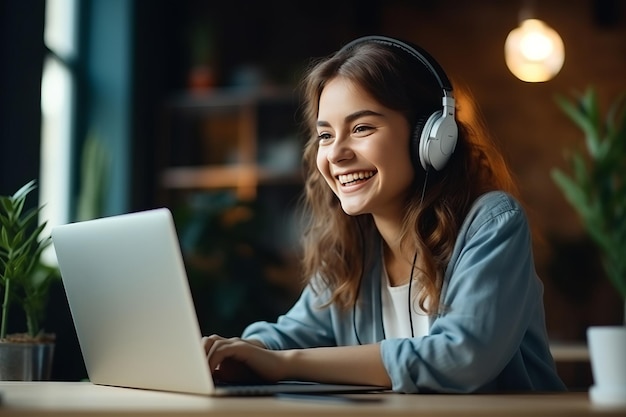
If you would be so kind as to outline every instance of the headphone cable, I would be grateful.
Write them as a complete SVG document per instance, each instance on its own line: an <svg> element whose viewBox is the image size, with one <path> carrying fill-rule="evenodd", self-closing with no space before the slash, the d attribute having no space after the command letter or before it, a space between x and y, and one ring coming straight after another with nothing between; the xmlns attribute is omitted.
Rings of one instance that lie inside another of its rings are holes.
<svg viewBox="0 0 626 417"><path fill-rule="evenodd" d="M414 338L415 337L413 325L412 309L411 296L411 291L412 287L413 277L417 255L417 250L414 255L411 271L409 282L408 291L408 310L410 326L411 333L411 337Z"/></svg>
<svg viewBox="0 0 626 417"><path fill-rule="evenodd" d="M356 324L356 304L360 294L361 287L365 266L365 259L364 236L359 220L356 218L356 222L361 240L362 248L362 255L361 272L352 310L352 319L354 332L358 345L363 345L359 337ZM414 271L418 253L416 251L413 259L409 282L407 302L408 308L411 337L414 338L414 333L411 301L412 285L414 275ZM420 198L420 206L422 203L424 198L428 175L430 171L430 166L426 171L424 182ZM383 327L383 333L384 331L384 325Z"/></svg>
<svg viewBox="0 0 626 417"><path fill-rule="evenodd" d="M356 324L356 305L360 295L361 286L365 268L365 243L364 234L360 223L358 218L355 218L360 238L361 244L361 252L362 256L361 269L360 274L359 281L353 304L352 319L354 332L358 345L363 345L359 337Z"/></svg>
<svg viewBox="0 0 626 417"><path fill-rule="evenodd" d="M416 249L413 260L411 270L409 282L407 302L408 306L409 321L410 323L411 337L413 338L415 337L414 333L413 322L412 309L411 296L413 279L415 267L416 262L418 253ZM422 205L424 198L428 177L430 170L430 165L426 171L422 192L420 198L420 206Z"/></svg>

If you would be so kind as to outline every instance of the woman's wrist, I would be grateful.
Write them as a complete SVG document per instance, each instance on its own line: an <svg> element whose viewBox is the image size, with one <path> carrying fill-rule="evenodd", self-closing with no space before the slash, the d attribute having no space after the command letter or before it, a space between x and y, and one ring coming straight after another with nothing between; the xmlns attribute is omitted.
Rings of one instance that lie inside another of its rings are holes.
<svg viewBox="0 0 626 417"><path fill-rule="evenodd" d="M243 339L244 341L253 345L260 348L267 349L267 348L264 343L257 339L256 339L250 338L252 339Z"/></svg>
<svg viewBox="0 0 626 417"><path fill-rule="evenodd" d="M288 350L276 351L280 358L280 367L282 376L281 379L286 380L290 379L294 380L298 379L302 379L303 375L299 375L299 364L298 359L301 355L301 349L290 349Z"/></svg>

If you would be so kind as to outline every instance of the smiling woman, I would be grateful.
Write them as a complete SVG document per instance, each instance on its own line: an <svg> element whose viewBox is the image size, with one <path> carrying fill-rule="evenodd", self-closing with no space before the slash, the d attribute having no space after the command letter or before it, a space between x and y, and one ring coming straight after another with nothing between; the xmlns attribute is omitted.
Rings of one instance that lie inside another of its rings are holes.
<svg viewBox="0 0 626 417"><path fill-rule="evenodd" d="M407 197L414 174L409 155L407 151L409 144L409 123L401 112L383 107L376 100L350 80L342 77L337 77L328 83L321 94L320 99L317 128L319 139L319 146L317 154L317 167L341 203L344 212L352 216L366 213L377 214L399 224L403 209L403 202Z"/></svg>
<svg viewBox="0 0 626 417"><path fill-rule="evenodd" d="M204 339L209 365L217 376L237 381L251 377L269 380L294 379L324 382L375 385L406 393L431 392L542 391L564 390L548 347L542 299L542 285L535 271L529 226L506 164L477 119L457 118L453 86L437 62L425 51L404 41L372 35L354 41L312 66L303 82L305 117L310 133L304 151L307 230L303 237L304 252L303 269L308 284L293 307L275 323L259 322L248 326L241 338L225 339L215 334Z"/></svg>

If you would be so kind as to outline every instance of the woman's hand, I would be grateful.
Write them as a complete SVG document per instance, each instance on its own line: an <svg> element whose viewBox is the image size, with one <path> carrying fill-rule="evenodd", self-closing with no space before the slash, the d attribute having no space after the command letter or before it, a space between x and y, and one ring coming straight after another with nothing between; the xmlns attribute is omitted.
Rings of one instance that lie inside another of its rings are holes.
<svg viewBox="0 0 626 417"><path fill-rule="evenodd" d="M247 383L264 382L276 382L286 377L286 355L284 351L275 351L267 350L260 342L238 338L224 338L217 335L211 335L202 339L208 363L214 378L226 382L242 382Z"/></svg>
<svg viewBox="0 0 626 417"><path fill-rule="evenodd" d="M209 366L215 378L227 382L276 382L282 380L296 380L335 383L373 385L391 388L391 382L382 362L379 344L353 346L331 347L285 350L268 350L258 341L235 338L226 339L217 335L202 338Z"/></svg>

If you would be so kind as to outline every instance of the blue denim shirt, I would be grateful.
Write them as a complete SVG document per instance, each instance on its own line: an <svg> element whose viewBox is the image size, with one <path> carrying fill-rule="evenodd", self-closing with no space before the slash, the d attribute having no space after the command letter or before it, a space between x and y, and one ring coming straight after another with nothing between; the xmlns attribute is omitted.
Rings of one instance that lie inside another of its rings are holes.
<svg viewBox="0 0 626 417"><path fill-rule="evenodd" d="M524 211L515 199L503 192L489 192L475 202L460 230L451 259L445 272L442 294L442 310L429 318L430 327L428 336L412 338L385 339L382 317L380 285L382 259L378 259L363 278L359 302L355 309L342 309L335 305L320 307L327 301L330 294L328 290L315 292L309 284L293 307L275 323L259 322L248 326L241 337L259 339L267 348L276 350L298 348L379 343L382 360L392 382L392 390L405 393L432 392L461 393L511 391L558 391L566 389L557 374L549 348L543 306L543 286L535 272L529 227Z"/></svg>

